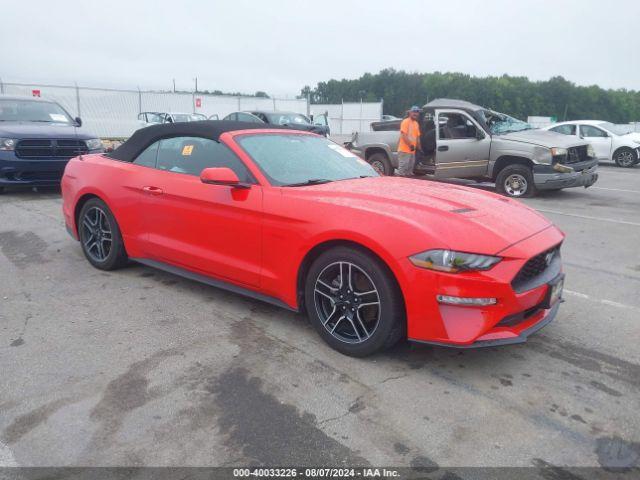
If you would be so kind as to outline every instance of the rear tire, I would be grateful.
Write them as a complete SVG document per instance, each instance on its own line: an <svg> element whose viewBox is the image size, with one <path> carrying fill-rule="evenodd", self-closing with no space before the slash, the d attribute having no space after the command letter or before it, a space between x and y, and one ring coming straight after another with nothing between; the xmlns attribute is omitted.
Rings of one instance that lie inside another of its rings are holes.
<svg viewBox="0 0 640 480"><path fill-rule="evenodd" d="M77 223L78 233L84 255L93 266L102 270L114 270L122 267L127 264L128 260L120 230L113 213L103 201L97 198L92 198L84 204L79 214Z"/></svg>
<svg viewBox="0 0 640 480"><path fill-rule="evenodd" d="M516 198L533 197L537 192L534 183L532 170L528 166L517 164L507 166L500 171L496 178L496 189L499 193Z"/></svg>
<svg viewBox="0 0 640 480"><path fill-rule="evenodd" d="M614 152L613 158L615 162L618 167L626 168L630 168L638 163L638 156L634 150L630 148L626 147L621 147Z"/></svg>
<svg viewBox="0 0 640 480"><path fill-rule="evenodd" d="M378 152L379 153L375 153L368 157L367 161L376 171L382 175L389 176L394 175L394 169L386 154Z"/></svg>
<svg viewBox="0 0 640 480"><path fill-rule="evenodd" d="M305 290L305 305L311 323L325 341L334 349L346 355L357 357L364 357L393 346L405 335L406 323L402 295L390 271L380 260L371 254L354 248L340 246L322 253L312 264L306 277Z"/></svg>

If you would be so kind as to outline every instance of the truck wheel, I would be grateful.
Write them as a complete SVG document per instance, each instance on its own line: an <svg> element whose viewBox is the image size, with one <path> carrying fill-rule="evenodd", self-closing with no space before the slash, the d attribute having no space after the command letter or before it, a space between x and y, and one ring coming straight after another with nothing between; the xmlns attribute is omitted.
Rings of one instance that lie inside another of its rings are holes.
<svg viewBox="0 0 640 480"><path fill-rule="evenodd" d="M622 147L614 152L613 158L617 166L625 168L629 168L633 166L637 163L638 159L636 154L633 149L626 147Z"/></svg>
<svg viewBox="0 0 640 480"><path fill-rule="evenodd" d="M515 164L507 166L498 173L496 180L496 188L498 192L511 197L530 197L536 195L536 189L534 183L532 169L524 165Z"/></svg>
<svg viewBox="0 0 640 480"><path fill-rule="evenodd" d="M382 153L375 153L369 156L367 160L372 167L381 175L389 176L393 175L394 171L393 167L386 154Z"/></svg>

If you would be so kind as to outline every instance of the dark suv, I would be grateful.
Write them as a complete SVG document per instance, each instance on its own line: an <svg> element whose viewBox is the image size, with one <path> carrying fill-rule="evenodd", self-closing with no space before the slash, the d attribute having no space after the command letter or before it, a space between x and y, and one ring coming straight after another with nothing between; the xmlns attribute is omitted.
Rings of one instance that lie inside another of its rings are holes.
<svg viewBox="0 0 640 480"><path fill-rule="evenodd" d="M0 193L8 186L55 186L59 184L66 165L69 159L81 154L103 152L103 146L100 139L82 129L80 118L73 119L58 103L36 98L7 96L1 95L0 100Z"/></svg>

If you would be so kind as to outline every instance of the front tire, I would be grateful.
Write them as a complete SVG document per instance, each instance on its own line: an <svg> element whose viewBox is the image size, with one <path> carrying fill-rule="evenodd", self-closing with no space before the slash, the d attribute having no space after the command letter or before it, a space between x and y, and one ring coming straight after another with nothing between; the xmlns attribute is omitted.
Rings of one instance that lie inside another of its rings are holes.
<svg viewBox="0 0 640 480"><path fill-rule="evenodd" d="M634 166L638 161L638 157L633 149L626 147L621 147L614 152L613 158L615 162L618 167L626 168L630 168Z"/></svg>
<svg viewBox="0 0 640 480"><path fill-rule="evenodd" d="M533 174L531 168L527 166L518 164L508 165L499 172L496 178L496 188L499 193L515 198L532 197L537 193L534 183Z"/></svg>
<svg viewBox="0 0 640 480"><path fill-rule="evenodd" d="M386 154L378 152L371 155L367 160L370 165L381 175L390 176L394 174L394 169L391 163Z"/></svg>
<svg viewBox="0 0 640 480"><path fill-rule="evenodd" d="M310 321L323 339L334 349L346 355L357 357L364 357L393 346L404 336L406 323L402 295L390 271L378 258L366 252L351 247L337 247L322 253L312 264L306 277L305 292L305 303Z"/></svg>
<svg viewBox="0 0 640 480"><path fill-rule="evenodd" d="M114 270L127 264L128 259L119 227L113 214L106 204L98 198L92 198L85 203L80 212L77 223L79 237L84 255L93 266L102 270Z"/></svg>

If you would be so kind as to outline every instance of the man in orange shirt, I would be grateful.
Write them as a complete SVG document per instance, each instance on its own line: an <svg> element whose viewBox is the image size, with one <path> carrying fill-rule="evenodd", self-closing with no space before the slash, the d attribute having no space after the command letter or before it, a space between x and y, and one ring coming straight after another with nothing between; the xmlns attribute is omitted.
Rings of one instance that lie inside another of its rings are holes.
<svg viewBox="0 0 640 480"><path fill-rule="evenodd" d="M420 112L419 106L412 106L407 117L401 122L400 131L400 138L397 149L398 155L398 175L407 177L412 176L415 164L415 153L419 146L420 129L418 121Z"/></svg>

